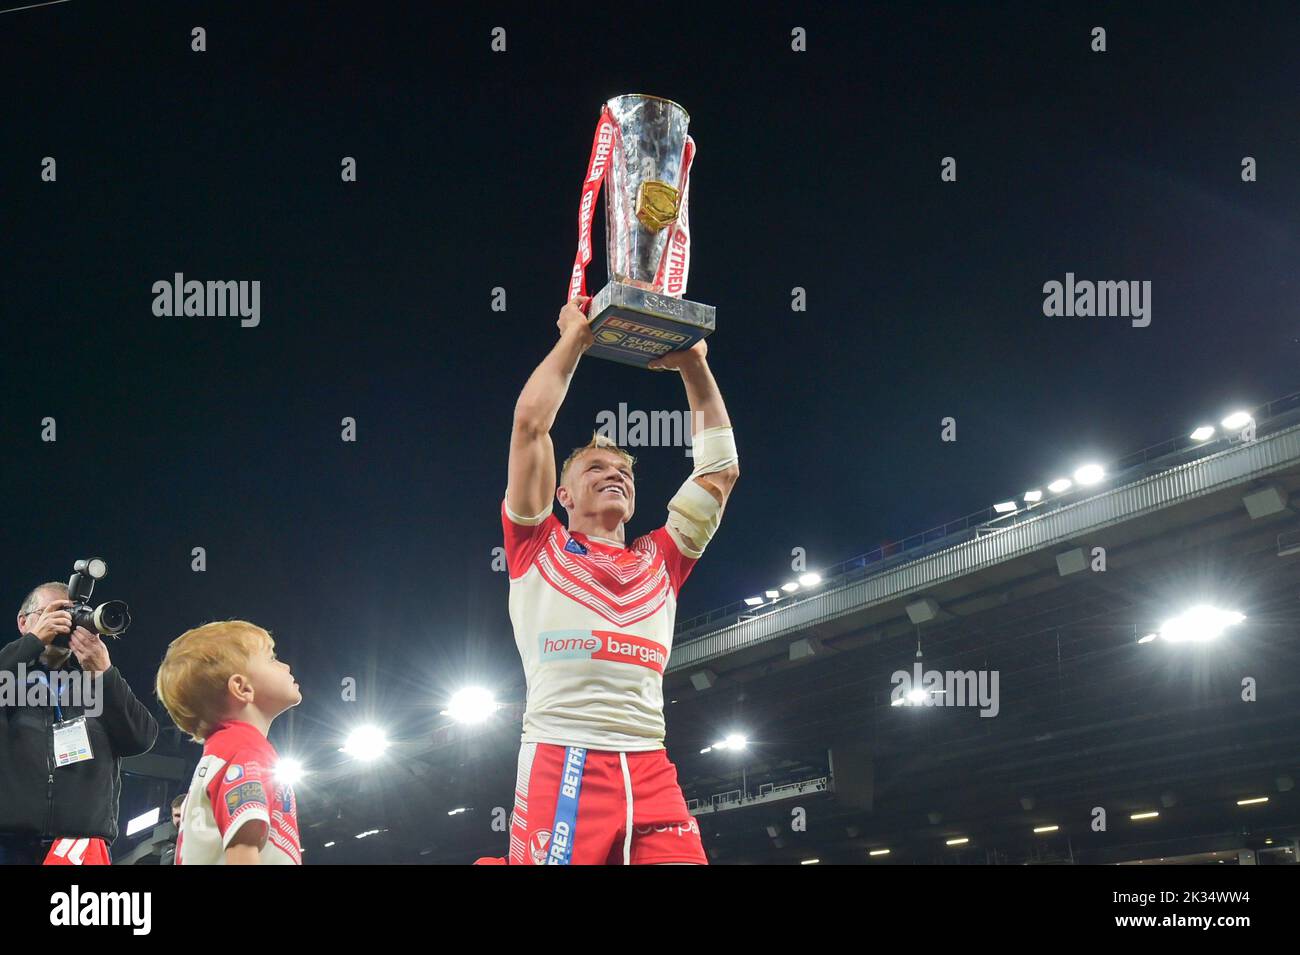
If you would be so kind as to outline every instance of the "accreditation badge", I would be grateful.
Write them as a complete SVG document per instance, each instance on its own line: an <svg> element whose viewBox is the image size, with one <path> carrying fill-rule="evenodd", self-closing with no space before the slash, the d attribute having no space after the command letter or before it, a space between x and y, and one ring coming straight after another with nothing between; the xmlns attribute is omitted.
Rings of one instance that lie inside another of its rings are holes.
<svg viewBox="0 0 1300 955"><path fill-rule="evenodd" d="M87 718L83 716L73 720L55 723L53 727L55 766L60 767L94 759L87 728Z"/></svg>

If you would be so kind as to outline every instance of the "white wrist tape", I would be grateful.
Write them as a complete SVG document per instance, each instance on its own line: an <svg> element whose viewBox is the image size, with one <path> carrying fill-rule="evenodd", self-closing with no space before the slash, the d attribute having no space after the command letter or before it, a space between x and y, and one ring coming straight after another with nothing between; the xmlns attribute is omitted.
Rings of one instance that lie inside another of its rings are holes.
<svg viewBox="0 0 1300 955"><path fill-rule="evenodd" d="M739 463L733 429L729 427L715 427L703 430L693 436L692 441L693 459L695 466L691 478L724 470Z"/></svg>

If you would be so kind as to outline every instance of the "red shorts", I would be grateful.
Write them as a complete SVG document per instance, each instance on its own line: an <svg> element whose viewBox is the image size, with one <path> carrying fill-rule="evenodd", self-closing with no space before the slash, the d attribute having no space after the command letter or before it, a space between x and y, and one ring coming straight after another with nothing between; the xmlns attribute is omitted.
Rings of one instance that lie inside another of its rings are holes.
<svg viewBox="0 0 1300 955"><path fill-rule="evenodd" d="M514 810L511 821L509 864L643 864L684 863L707 864L696 819L688 812L677 778L676 770L664 750L622 753L526 742L520 749Z"/></svg>

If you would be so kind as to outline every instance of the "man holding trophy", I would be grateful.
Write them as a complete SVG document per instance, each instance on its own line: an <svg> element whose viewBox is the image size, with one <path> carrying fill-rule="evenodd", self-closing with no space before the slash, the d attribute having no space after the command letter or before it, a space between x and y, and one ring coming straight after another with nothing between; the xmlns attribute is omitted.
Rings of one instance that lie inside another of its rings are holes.
<svg viewBox="0 0 1300 955"><path fill-rule="evenodd" d="M706 864L698 825L689 813L664 746L662 678L671 651L677 595L716 530L739 471L734 436L722 397L707 364L705 337L714 327L714 308L682 299L689 265L688 176L694 153L684 108L649 95L611 98L601 112L579 210L579 244L568 299L557 320L561 339L529 378L517 401L511 438L507 489L501 511L510 581L510 613L528 684L509 845L509 864ZM627 544L623 528L636 511L632 456L601 435L568 456L558 475L550 433L580 357L587 352L613 360L681 374L692 415L694 471L669 503L666 523ZM591 257L591 220L597 194L605 180L609 284L591 299L585 293L585 271ZM552 512L552 497L568 511L567 528Z"/></svg>

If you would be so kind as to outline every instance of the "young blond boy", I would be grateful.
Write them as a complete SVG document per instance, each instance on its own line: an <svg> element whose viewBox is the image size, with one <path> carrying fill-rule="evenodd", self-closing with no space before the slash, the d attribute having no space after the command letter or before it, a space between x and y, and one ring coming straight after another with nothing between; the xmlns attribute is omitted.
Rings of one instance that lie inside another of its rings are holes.
<svg viewBox="0 0 1300 955"><path fill-rule="evenodd" d="M287 664L276 659L273 640L267 631L245 620L213 622L188 631L171 643L157 674L156 693L176 724L205 747L184 801L176 854L176 865L231 864L302 864L293 788L274 777L278 756L267 737L271 723L279 714L301 702L301 694Z"/></svg>

